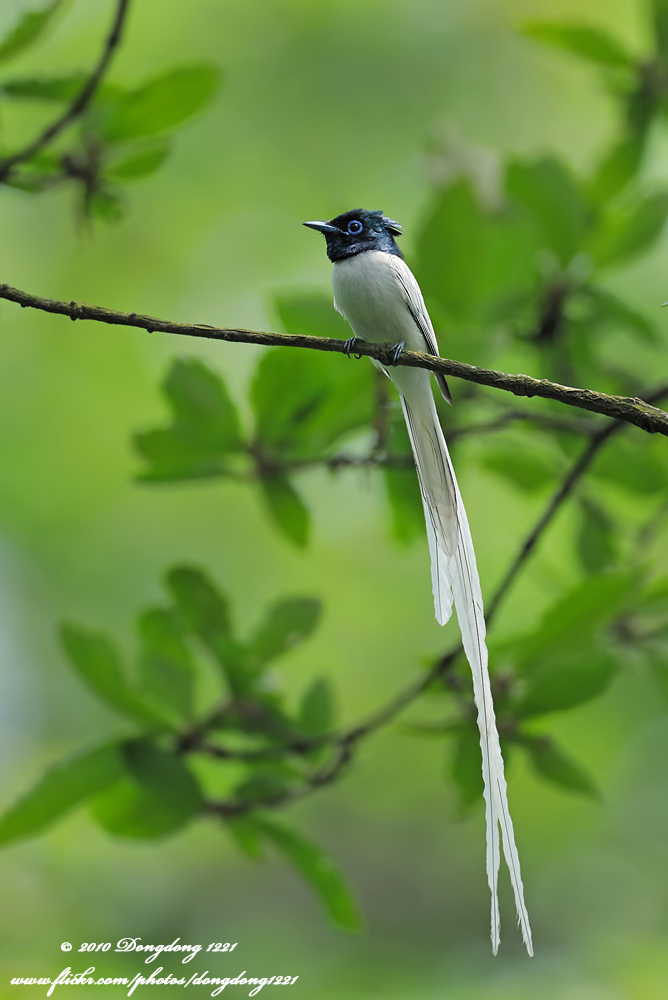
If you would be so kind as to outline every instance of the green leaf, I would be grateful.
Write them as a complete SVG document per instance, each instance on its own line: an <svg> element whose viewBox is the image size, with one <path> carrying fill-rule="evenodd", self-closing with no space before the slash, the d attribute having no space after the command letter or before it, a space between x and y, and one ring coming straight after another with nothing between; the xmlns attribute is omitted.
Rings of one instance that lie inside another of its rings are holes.
<svg viewBox="0 0 668 1000"><path fill-rule="evenodd" d="M374 393L373 369L369 364L313 351L291 351L280 347L265 352L259 364L251 389L251 398L255 415L256 438L263 453L284 462L291 459L322 459L344 438L369 425L373 417Z"/></svg>
<svg viewBox="0 0 668 1000"><path fill-rule="evenodd" d="M126 774L121 780L97 797L92 804L93 815L103 828L118 836L137 838L155 838L174 832L203 810L203 799L198 784L179 755L162 750L147 740L135 740L125 744L122 752Z"/></svg>
<svg viewBox="0 0 668 1000"><path fill-rule="evenodd" d="M405 545L424 534L424 513L420 489L415 469L411 467L405 468L387 466L383 471L387 496L390 506L392 518L392 532L396 540Z"/></svg>
<svg viewBox="0 0 668 1000"><path fill-rule="evenodd" d="M112 178L126 182L143 178L157 171L169 156L171 149L171 144L168 139L162 138L134 149L116 158L109 163L106 169L106 174Z"/></svg>
<svg viewBox="0 0 668 1000"><path fill-rule="evenodd" d="M593 573L606 569L616 562L618 554L616 540L616 525L602 507L592 499L582 496L579 501L580 520L577 537L579 555L584 569Z"/></svg>
<svg viewBox="0 0 668 1000"><path fill-rule="evenodd" d="M196 667L178 620L170 610L154 609L144 613L138 620L138 628L142 645L140 661L140 674L143 687L163 706L187 718L192 714Z"/></svg>
<svg viewBox="0 0 668 1000"><path fill-rule="evenodd" d="M547 610L538 629L516 641L513 655L519 667L524 670L542 659L546 653L565 647L580 647L593 636L602 624L613 619L635 594L642 575L637 572L620 571L606 573L590 577L575 586Z"/></svg>
<svg viewBox="0 0 668 1000"><path fill-rule="evenodd" d="M540 776L565 789L594 798L599 798L598 790L592 779L581 766L574 761L549 737L524 737L520 742L525 746L532 764Z"/></svg>
<svg viewBox="0 0 668 1000"><path fill-rule="evenodd" d="M623 436L619 436L600 453L592 467L592 474L599 479L615 484L632 493L647 495L664 492L668 487L668 463L662 443L651 439L639 440Z"/></svg>
<svg viewBox="0 0 668 1000"><path fill-rule="evenodd" d="M100 188L91 193L84 203L85 210L87 215L97 217L107 222L119 222L125 217L126 211L125 204L121 196L115 191L108 188Z"/></svg>
<svg viewBox="0 0 668 1000"><path fill-rule="evenodd" d="M642 591L639 601L639 605L643 610L647 608L653 611L668 611L668 576L661 576L651 581Z"/></svg>
<svg viewBox="0 0 668 1000"><path fill-rule="evenodd" d="M610 210L592 240L591 251L597 263L601 266L616 265L648 251L662 233L668 213L668 191L652 193L645 197L630 208Z"/></svg>
<svg viewBox="0 0 668 1000"><path fill-rule="evenodd" d="M263 477L260 481L260 485L268 510L276 525L284 536L300 548L305 547L308 543L310 531L310 514L301 497L291 484L287 477L277 474Z"/></svg>
<svg viewBox="0 0 668 1000"><path fill-rule="evenodd" d="M602 694L610 684L618 667L617 662L608 652L591 647L545 654L526 676L526 683L523 694L516 706L517 714L527 717L570 709L582 704Z"/></svg>
<svg viewBox="0 0 668 1000"><path fill-rule="evenodd" d="M462 726L455 738L454 750L451 762L451 774L458 792L460 812L463 816L473 807L483 801L483 791L482 760L479 733L474 724Z"/></svg>
<svg viewBox="0 0 668 1000"><path fill-rule="evenodd" d="M635 59L618 39L601 29L582 24L534 22L523 27L523 33L536 40L570 52L600 65L616 68L633 68Z"/></svg>
<svg viewBox="0 0 668 1000"><path fill-rule="evenodd" d="M482 466L508 480L515 486L527 492L536 492L553 483L560 469L560 463L557 455L541 440L534 440L530 435L526 434L521 437L496 435L484 449L481 461Z"/></svg>
<svg viewBox="0 0 668 1000"><path fill-rule="evenodd" d="M511 201L523 206L530 214L547 247L555 253L563 265L567 265L581 248L589 222L588 211L583 195L573 175L561 161L553 157L546 157L531 163L511 162L506 173L506 189Z"/></svg>
<svg viewBox="0 0 668 1000"><path fill-rule="evenodd" d="M645 130L638 130L621 138L603 158L596 170L590 188L592 196L599 204L604 205L613 197L619 193L636 175L640 167L645 149Z"/></svg>
<svg viewBox="0 0 668 1000"><path fill-rule="evenodd" d="M345 931L356 932L361 929L362 921L358 906L342 875L331 860L321 849L301 835L281 824L265 818L254 817L254 821L264 837L272 842L285 856L299 873L310 885L322 903L332 923L337 927Z"/></svg>
<svg viewBox="0 0 668 1000"><path fill-rule="evenodd" d="M93 692L116 711L129 716L145 724L165 726L165 719L142 700L141 696L130 687L124 675L119 655L110 639L102 633L92 631L70 623L66 623L61 626L61 641L72 665L77 673Z"/></svg>
<svg viewBox="0 0 668 1000"><path fill-rule="evenodd" d="M177 566L170 570L166 577L167 585L188 628L208 644L213 644L220 637L227 639L231 637L231 625L228 599L210 580L200 569L186 566Z"/></svg>
<svg viewBox="0 0 668 1000"><path fill-rule="evenodd" d="M284 330L291 335L307 335L336 338L345 340L351 336L351 330L345 319L333 308L332 295L328 293L305 291L306 292L278 293L274 298L274 304Z"/></svg>
<svg viewBox="0 0 668 1000"><path fill-rule="evenodd" d="M664 64L668 56L668 0L651 0L650 6L651 10L655 36L657 53L663 57Z"/></svg>
<svg viewBox="0 0 668 1000"><path fill-rule="evenodd" d="M194 479L222 475L226 469L225 460L227 456L244 448L237 411L230 398L222 378L196 359L177 359L173 363L162 386L173 414L173 422L170 427L136 434L134 438L135 447L149 465L138 477L143 481L157 482L184 479Z"/></svg>
<svg viewBox="0 0 668 1000"><path fill-rule="evenodd" d="M321 601L309 598L293 598L279 602L271 607L248 646L249 663L256 669L277 658L304 641L316 629L321 613Z"/></svg>
<svg viewBox="0 0 668 1000"><path fill-rule="evenodd" d="M298 726L307 736L318 736L330 733L334 725L335 714L334 709L334 701L331 686L327 680L317 678L305 691L301 701L298 716Z"/></svg>
<svg viewBox="0 0 668 1000"><path fill-rule="evenodd" d="M6 844L27 838L42 832L73 808L120 778L123 772L119 744L109 744L70 758L50 768L32 789L0 818L0 844Z"/></svg>
<svg viewBox="0 0 668 1000"><path fill-rule="evenodd" d="M172 130L202 109L212 98L220 82L220 71L211 65L202 64L172 70L148 82L140 88L126 93L98 109L98 126L103 139L111 143L153 136Z"/></svg>
<svg viewBox="0 0 668 1000"><path fill-rule="evenodd" d="M261 833L253 818L245 815L224 817L224 822L240 849L249 857L253 859L260 859L263 855L261 839Z"/></svg>
<svg viewBox="0 0 668 1000"><path fill-rule="evenodd" d="M192 567L182 566L171 569L166 578L167 585L185 625L203 643L223 669L232 690L237 693L243 692L251 680L247 672L245 651L234 639L232 634L228 599L201 570Z"/></svg>
<svg viewBox="0 0 668 1000"><path fill-rule="evenodd" d="M67 75L48 77L20 78L5 81L0 84L0 89L7 97L60 103L72 101L80 93L88 78L84 72L76 71Z"/></svg>
<svg viewBox="0 0 668 1000"><path fill-rule="evenodd" d="M41 10L26 12L0 44L0 62L7 61L16 56L38 39L45 30L62 4L62 0L53 0Z"/></svg>
<svg viewBox="0 0 668 1000"><path fill-rule="evenodd" d="M468 179L459 179L440 191L418 235L416 247L418 258L417 274L424 294L441 304L450 315L459 320L470 314L474 307L480 280L480 270L488 222Z"/></svg>
<svg viewBox="0 0 668 1000"><path fill-rule="evenodd" d="M600 324L606 332L611 328L620 328L624 330L649 344L656 344L660 342L660 338L656 324L650 321L646 316L606 289L590 284L580 290L580 295L592 305L593 316L588 317L588 322Z"/></svg>
<svg viewBox="0 0 668 1000"><path fill-rule="evenodd" d="M294 782L295 774L291 768L281 762L262 762L253 766L249 774L234 790L235 798L241 802L257 804L262 803L280 802L288 794L290 785Z"/></svg>

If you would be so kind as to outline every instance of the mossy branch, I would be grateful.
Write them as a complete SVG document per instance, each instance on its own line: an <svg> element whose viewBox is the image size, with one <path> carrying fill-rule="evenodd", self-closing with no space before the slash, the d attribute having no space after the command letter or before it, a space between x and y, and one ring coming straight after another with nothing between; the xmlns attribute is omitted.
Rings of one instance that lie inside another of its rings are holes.
<svg viewBox="0 0 668 1000"><path fill-rule="evenodd" d="M668 434L668 413L639 398L612 395L594 390L565 386L524 374L511 374L434 356L422 352L404 351L399 360L400 365L421 368L510 392L517 396L538 397L555 400L565 404L633 424L650 433ZM241 328L221 328L200 324L177 323L135 313L126 313L102 307L43 298L3 284L0 288L0 297L26 307L68 317L72 320L90 320L107 324L135 327L151 332L160 332L230 342L309 349L344 354L344 342L335 338L253 331ZM356 341L355 354L371 357L389 366L392 362L392 345Z"/></svg>

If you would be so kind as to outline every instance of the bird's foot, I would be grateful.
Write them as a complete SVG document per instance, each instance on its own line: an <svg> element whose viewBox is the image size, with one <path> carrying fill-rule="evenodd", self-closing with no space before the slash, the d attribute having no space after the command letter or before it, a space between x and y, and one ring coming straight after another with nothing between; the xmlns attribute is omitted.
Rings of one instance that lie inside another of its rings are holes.
<svg viewBox="0 0 668 1000"><path fill-rule="evenodd" d="M354 336L345 341L343 350L347 357L350 358L359 339ZM355 354L355 358L359 359L363 356L359 354Z"/></svg>
<svg viewBox="0 0 668 1000"><path fill-rule="evenodd" d="M406 345L406 341L402 341L392 346L391 351L391 359L389 363L392 365L397 365L404 349Z"/></svg>

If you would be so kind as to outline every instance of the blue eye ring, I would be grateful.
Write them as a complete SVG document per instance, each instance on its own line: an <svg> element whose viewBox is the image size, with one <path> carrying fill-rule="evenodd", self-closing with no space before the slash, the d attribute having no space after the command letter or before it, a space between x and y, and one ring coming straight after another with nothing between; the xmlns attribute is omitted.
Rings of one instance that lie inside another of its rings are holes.
<svg viewBox="0 0 668 1000"><path fill-rule="evenodd" d="M363 231L363 226L361 222L357 220L351 220L348 225L347 230L349 234L354 235L358 235Z"/></svg>

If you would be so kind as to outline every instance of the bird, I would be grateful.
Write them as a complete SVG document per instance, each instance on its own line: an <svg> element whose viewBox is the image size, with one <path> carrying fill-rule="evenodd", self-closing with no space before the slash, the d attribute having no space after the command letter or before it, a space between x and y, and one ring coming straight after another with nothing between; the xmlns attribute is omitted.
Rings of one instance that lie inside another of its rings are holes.
<svg viewBox="0 0 668 1000"><path fill-rule="evenodd" d="M486 824L486 868L491 897L491 941L494 955L500 944L500 919L498 899L498 878L501 845L509 869L522 936L529 955L533 955L532 937L507 794L507 787L489 677L483 600L470 528L435 405L430 371L396 364L405 348L439 356L436 336L418 283L395 240L403 231L399 223L380 212L354 208L328 221L307 221L302 224L325 235L327 255L333 264L334 305L351 326L353 334L343 345L349 357L358 341L393 344L390 367L371 361L390 378L398 390L412 448L424 509L436 620L443 626L449 619L455 606L463 647L471 668L481 748ZM449 404L453 400L444 374L434 373L439 390Z"/></svg>

